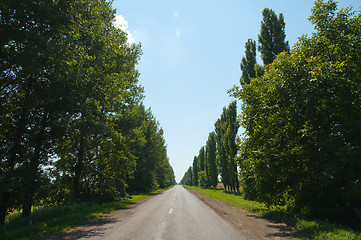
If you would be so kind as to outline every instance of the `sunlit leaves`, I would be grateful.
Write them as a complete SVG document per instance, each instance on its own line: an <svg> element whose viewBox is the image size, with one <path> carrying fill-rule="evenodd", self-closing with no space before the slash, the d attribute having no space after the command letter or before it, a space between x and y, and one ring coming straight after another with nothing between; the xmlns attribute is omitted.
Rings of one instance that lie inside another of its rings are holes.
<svg viewBox="0 0 361 240"><path fill-rule="evenodd" d="M340 217L339 213L346 211L352 214L352 206L360 204L356 197L352 197L351 191L358 197L361 192L361 187L355 183L360 181L360 166L355 160L361 156L360 147L361 112L360 91L360 40L361 18L349 9L337 11L334 1L325 2L317 1L310 18L317 31L311 38L302 37L289 54L280 54L266 69L264 76L256 78L239 90L238 95L243 102L241 122L247 133L241 146L240 160L242 180L247 196L272 204L289 204L288 207L300 210L307 208L314 213Z"/></svg>

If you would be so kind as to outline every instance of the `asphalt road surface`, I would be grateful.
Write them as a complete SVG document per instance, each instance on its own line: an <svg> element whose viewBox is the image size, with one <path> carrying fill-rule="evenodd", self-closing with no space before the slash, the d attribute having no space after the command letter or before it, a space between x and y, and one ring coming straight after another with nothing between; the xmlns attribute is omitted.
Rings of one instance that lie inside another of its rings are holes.
<svg viewBox="0 0 361 240"><path fill-rule="evenodd" d="M155 196L136 207L124 220L109 223L97 230L96 233L81 239L94 240L102 239L111 240L131 240L146 240L150 239L159 240L185 240L189 239L196 240L200 239L205 240L213 240L220 239L222 240L245 239L239 231L229 224L191 193L181 186L176 186L156 196Z"/></svg>

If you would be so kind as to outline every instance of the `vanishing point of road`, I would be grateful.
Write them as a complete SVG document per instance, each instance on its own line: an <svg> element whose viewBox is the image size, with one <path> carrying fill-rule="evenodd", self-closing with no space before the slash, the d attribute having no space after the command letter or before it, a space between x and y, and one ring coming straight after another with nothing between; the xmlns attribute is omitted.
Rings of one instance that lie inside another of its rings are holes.
<svg viewBox="0 0 361 240"><path fill-rule="evenodd" d="M111 221L105 224L100 228L92 230L92 233L79 239L96 240L152 240L169 240L185 240L189 239L196 240L200 239L215 240L219 239L224 240L231 240L235 239L240 240L245 239L241 233L217 214L210 208L182 186L176 186L164 192L151 198L143 203L132 209L130 214L118 221Z"/></svg>

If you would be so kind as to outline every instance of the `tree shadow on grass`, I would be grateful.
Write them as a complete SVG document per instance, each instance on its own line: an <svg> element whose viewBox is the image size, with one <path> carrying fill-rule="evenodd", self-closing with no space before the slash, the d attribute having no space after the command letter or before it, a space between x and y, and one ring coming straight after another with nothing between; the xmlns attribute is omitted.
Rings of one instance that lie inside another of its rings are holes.
<svg viewBox="0 0 361 240"><path fill-rule="evenodd" d="M268 227L273 228L278 230L277 233L271 233L266 235L266 237L270 237L285 238L289 238L293 237L300 238L306 237L302 235L297 231L296 231L292 228L285 225L273 225L269 224Z"/></svg>
<svg viewBox="0 0 361 240"><path fill-rule="evenodd" d="M69 231L65 232L60 232L52 235L45 238L43 239L56 240L63 240L85 238L95 237L96 236L101 237L103 236L106 229L110 228L111 227L105 225L116 223L120 221L118 219L111 217L107 217L101 216L99 217L94 219L86 222L77 226L77 227Z"/></svg>
<svg viewBox="0 0 361 240"><path fill-rule="evenodd" d="M311 217L303 216L296 216L292 214L281 211L275 211L269 210L271 211L264 212L261 216L274 223L283 223L287 224L288 228L292 229L292 233L290 236L297 238L306 239L313 239L321 233L329 233L336 232L343 228L346 229L346 228L336 224L330 222L314 219L309 218ZM300 222L300 219L304 220L304 224L302 224L302 227L299 226ZM360 231L353 229L357 235ZM278 227L276 226L270 226L273 227Z"/></svg>
<svg viewBox="0 0 361 240"><path fill-rule="evenodd" d="M270 211L263 212L262 215L254 214L249 214L246 216L259 219L264 219L268 220L271 224L266 225L271 228L278 229L277 233L271 233L266 235L266 237L292 238L303 239L311 239L314 234L318 229L296 229L297 222L299 221L297 217L291 214L284 212L280 211L276 211L268 210Z"/></svg>

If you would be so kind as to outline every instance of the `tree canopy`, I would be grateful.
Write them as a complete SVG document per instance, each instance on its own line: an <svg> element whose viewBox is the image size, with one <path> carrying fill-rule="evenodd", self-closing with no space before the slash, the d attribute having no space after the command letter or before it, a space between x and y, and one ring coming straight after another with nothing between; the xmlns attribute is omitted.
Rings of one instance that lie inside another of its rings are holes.
<svg viewBox="0 0 361 240"><path fill-rule="evenodd" d="M249 38L245 45L245 56L242 57L240 67L242 71L242 73L240 81L241 85L248 84L250 83L250 79L256 77L256 73L255 66L257 62L256 59L256 42Z"/></svg>
<svg viewBox="0 0 361 240"><path fill-rule="evenodd" d="M0 53L1 59L0 114L0 162L0 225L4 224L5 217L8 211L15 208L22 208L23 217L29 217L33 204L57 204L90 200L105 201L116 200L126 196L128 185L137 175L137 169L145 162L152 162L152 187L164 187L174 184L174 174L167 157L166 148L162 130L149 111L142 106L143 88L138 83L139 74L136 68L141 54L140 44L128 44L126 33L114 26L115 11L107 0L91 1L87 0L73 1L15 1L5 0L0 3Z"/></svg>
<svg viewBox="0 0 361 240"><path fill-rule="evenodd" d="M199 155L194 158L192 171L187 171L182 179L180 183L182 184L206 187L217 187L218 183L218 174L221 174L221 179L226 189L230 191L238 191L239 187L237 165L236 159L237 149L236 139L239 126L237 120L237 105L236 101L231 102L227 108L224 108L220 118L215 122L215 131L210 133L205 147L200 148ZM202 169L199 165L203 163L204 167ZM189 179L193 179L193 181L189 181ZM203 158L203 161L199 160Z"/></svg>
<svg viewBox="0 0 361 240"><path fill-rule="evenodd" d="M361 204L360 165L358 161L361 157L360 146L361 121L360 74L361 44L360 40L361 28L360 15L348 8L338 11L335 1L316 1L309 20L315 25L316 33L311 37L302 37L289 54L282 53L267 67L264 75L253 79L238 92L242 103L241 124L245 131L245 137L242 143L240 156L241 178L247 197L276 205L285 205L294 210L305 213L310 212L317 215L337 218L349 221L355 216L353 209Z"/></svg>
<svg viewBox="0 0 361 240"><path fill-rule="evenodd" d="M285 25L284 18L281 12L277 18L276 14L272 9L264 8L262 14L262 18L260 35L259 33L258 38L259 43L258 48L261 53L261 57L263 61L264 65L272 63L276 56L280 53L284 51L289 52L289 46L288 41L285 41L286 34L285 33Z"/></svg>

